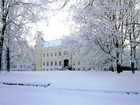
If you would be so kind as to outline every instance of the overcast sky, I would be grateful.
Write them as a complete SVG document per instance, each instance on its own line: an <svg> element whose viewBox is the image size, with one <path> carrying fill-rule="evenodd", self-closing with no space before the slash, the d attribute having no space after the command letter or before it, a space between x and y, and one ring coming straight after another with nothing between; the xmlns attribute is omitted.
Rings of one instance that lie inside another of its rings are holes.
<svg viewBox="0 0 140 105"><path fill-rule="evenodd" d="M47 25L47 22L43 22L39 23L37 28L38 30L43 32L44 34L44 39L47 40L52 40L60 38L62 38L63 35L68 35L70 33L69 22L67 22L67 19L68 13L64 12L63 13L62 12L58 13L58 14L51 17L50 18Z"/></svg>

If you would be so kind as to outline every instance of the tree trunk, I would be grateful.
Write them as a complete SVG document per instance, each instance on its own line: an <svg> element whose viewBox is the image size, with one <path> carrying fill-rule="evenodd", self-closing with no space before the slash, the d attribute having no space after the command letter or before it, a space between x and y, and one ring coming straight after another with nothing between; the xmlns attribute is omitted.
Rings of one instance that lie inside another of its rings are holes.
<svg viewBox="0 0 140 105"><path fill-rule="evenodd" d="M119 49L119 44L117 39L116 46L117 49L116 54L116 64L117 68L116 66L117 70L117 74L118 73L122 72L121 65L119 63L119 58L120 54Z"/></svg>
<svg viewBox="0 0 140 105"><path fill-rule="evenodd" d="M0 38L0 70L2 70L2 56L3 48L4 36L5 31L6 27L5 24L2 28L2 32Z"/></svg>
<svg viewBox="0 0 140 105"><path fill-rule="evenodd" d="M10 48L8 46L7 48L6 61L7 65L6 66L7 72L10 72Z"/></svg>
<svg viewBox="0 0 140 105"><path fill-rule="evenodd" d="M5 12L5 0L2 0L1 9L2 7L2 18L1 16L2 22L1 34L0 39L0 70L2 70L2 57L3 47L4 37L7 24L6 23L6 19L8 15L8 11Z"/></svg>
<svg viewBox="0 0 140 105"><path fill-rule="evenodd" d="M131 63L132 73L135 73L135 61L134 63L136 56L135 58L136 54L136 48L131 46L131 50L130 54L131 58L131 61L130 65Z"/></svg>
<svg viewBox="0 0 140 105"><path fill-rule="evenodd" d="M130 48L131 53L130 51L131 62L130 65L131 63L132 73L135 73L135 69L136 55L136 47L134 43L136 43L135 29L135 22L131 23L133 24L132 27L132 31L130 37L130 46L131 50Z"/></svg>
<svg viewBox="0 0 140 105"><path fill-rule="evenodd" d="M2 57L3 45L3 38L0 38L0 72L2 69Z"/></svg>
<svg viewBox="0 0 140 105"><path fill-rule="evenodd" d="M119 52L117 52L117 58L116 62L117 68L117 73L118 73L122 72L121 67L119 63Z"/></svg>

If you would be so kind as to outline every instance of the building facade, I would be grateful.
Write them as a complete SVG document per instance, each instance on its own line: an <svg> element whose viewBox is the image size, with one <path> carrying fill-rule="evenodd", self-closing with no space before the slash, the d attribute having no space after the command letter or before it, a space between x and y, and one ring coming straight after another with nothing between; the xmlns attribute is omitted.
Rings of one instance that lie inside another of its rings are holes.
<svg viewBox="0 0 140 105"><path fill-rule="evenodd" d="M89 68L83 64L85 63L79 59L78 54L77 54L74 52L70 51L68 47L67 47L62 39L50 41L45 41L39 36L38 36L35 47L35 54L36 70L46 71L57 70L69 69L72 70L87 70L91 69Z"/></svg>

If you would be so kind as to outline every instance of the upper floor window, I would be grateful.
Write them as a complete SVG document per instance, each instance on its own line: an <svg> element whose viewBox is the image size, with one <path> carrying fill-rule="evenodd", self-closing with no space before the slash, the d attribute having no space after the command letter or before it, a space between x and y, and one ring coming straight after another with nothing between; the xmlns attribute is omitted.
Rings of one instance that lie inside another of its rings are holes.
<svg viewBox="0 0 140 105"><path fill-rule="evenodd" d="M47 53L47 57L49 57L49 53Z"/></svg>
<svg viewBox="0 0 140 105"><path fill-rule="evenodd" d="M64 51L64 55L68 55L70 53L68 51Z"/></svg>
<svg viewBox="0 0 140 105"><path fill-rule="evenodd" d="M51 53L51 56L53 56L53 53Z"/></svg>
<svg viewBox="0 0 140 105"><path fill-rule="evenodd" d="M75 55L75 52L72 52L73 55Z"/></svg>
<svg viewBox="0 0 140 105"><path fill-rule="evenodd" d="M55 56L57 56L57 53L55 51Z"/></svg>
<svg viewBox="0 0 140 105"><path fill-rule="evenodd" d="M59 56L61 56L61 52L59 52Z"/></svg>
<svg viewBox="0 0 140 105"><path fill-rule="evenodd" d="M45 57L45 53L43 53L43 57Z"/></svg>

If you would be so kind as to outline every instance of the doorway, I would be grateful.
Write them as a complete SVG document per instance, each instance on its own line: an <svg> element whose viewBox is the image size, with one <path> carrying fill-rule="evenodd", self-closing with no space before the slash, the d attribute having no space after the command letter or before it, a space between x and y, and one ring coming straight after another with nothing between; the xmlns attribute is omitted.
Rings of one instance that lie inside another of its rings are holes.
<svg viewBox="0 0 140 105"><path fill-rule="evenodd" d="M64 61L64 67L68 67L69 65L69 61L70 60L66 59Z"/></svg>

